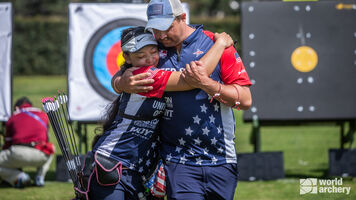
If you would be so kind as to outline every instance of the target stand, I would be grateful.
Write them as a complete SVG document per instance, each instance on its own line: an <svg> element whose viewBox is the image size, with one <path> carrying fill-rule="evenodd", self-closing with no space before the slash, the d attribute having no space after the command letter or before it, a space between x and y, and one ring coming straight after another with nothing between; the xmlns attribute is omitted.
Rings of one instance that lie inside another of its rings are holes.
<svg viewBox="0 0 356 200"><path fill-rule="evenodd" d="M356 1L302 1L298 2L266 1L242 2L242 46L243 60L252 82L251 90L253 103L249 111L244 112L244 121L252 123L252 132L251 139L254 145L254 152L260 152L261 148L260 133L261 127L273 125L281 126L296 125L312 125L316 123L328 125L340 126L340 150L345 147L346 142L351 142L355 132L356 112L356 93L354 87L356 83L356 27L355 19L356 15ZM345 135L345 124L349 124L349 133Z"/></svg>

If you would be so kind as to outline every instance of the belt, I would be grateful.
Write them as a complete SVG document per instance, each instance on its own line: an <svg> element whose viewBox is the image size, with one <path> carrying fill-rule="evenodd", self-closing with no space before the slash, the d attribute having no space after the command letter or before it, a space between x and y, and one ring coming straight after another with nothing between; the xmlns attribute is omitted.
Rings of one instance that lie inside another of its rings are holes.
<svg viewBox="0 0 356 200"><path fill-rule="evenodd" d="M22 143L12 144L15 145L26 146L30 147L34 147L38 144L40 144L40 142L32 142L28 143Z"/></svg>

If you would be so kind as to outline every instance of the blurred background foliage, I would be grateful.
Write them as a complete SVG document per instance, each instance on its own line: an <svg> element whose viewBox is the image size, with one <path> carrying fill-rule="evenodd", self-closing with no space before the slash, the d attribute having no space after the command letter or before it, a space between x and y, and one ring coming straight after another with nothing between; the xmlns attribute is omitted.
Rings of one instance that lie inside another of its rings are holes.
<svg viewBox="0 0 356 200"><path fill-rule="evenodd" d="M12 67L14 75L63 75L67 73L68 13L68 4L81 2L86 3L145 3L149 1L145 0L50 0L0 0L0 2L11 2L13 11L13 34L12 57ZM235 40L239 41L240 37L240 1L232 0L181 0L188 3L190 8L190 24L204 24L204 28L213 32L220 32L224 31L230 34ZM238 42L237 48L239 52L240 47Z"/></svg>

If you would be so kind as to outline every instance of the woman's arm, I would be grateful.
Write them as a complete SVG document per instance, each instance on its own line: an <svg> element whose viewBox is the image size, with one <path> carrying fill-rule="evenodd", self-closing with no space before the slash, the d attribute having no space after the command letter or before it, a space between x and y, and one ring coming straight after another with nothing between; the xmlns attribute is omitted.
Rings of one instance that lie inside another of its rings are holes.
<svg viewBox="0 0 356 200"><path fill-rule="evenodd" d="M209 76L215 69L219 61L221 56L226 48L232 45L233 41L231 37L227 34L224 32L220 34L219 33L215 33L214 38L215 38L215 42L214 44L209 50L200 60L200 62L191 62L190 65L197 65L203 67L206 71ZM179 72L173 72L170 77L165 88L165 91L182 91L194 89L195 87L191 86L186 82L183 79L181 75L183 73ZM186 64L186 68L188 65L190 64Z"/></svg>

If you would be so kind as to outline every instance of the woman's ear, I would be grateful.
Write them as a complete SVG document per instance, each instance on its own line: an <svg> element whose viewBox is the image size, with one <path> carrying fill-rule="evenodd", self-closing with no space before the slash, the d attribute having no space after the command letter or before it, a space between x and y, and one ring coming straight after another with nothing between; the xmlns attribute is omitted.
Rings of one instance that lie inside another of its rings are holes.
<svg viewBox="0 0 356 200"><path fill-rule="evenodd" d="M131 64L132 64L131 60L128 54L127 53L123 53L123 56L126 62L126 63Z"/></svg>

